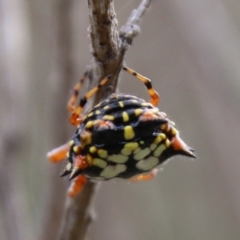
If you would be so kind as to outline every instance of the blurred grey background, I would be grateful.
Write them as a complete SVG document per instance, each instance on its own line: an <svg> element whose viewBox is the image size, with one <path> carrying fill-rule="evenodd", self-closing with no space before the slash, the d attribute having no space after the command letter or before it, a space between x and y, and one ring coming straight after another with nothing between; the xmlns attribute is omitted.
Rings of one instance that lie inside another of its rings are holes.
<svg viewBox="0 0 240 240"><path fill-rule="evenodd" d="M197 159L193 161L183 157L174 157L152 181L133 183L126 181L111 181L102 183L98 192L95 208L96 219L89 229L88 240L156 240L236 240L240 239L240 161L239 157L240 79L240 0L183 0L159 1L155 0L144 17L141 26L141 33L135 40L126 57L127 65L151 79L161 97L160 110L166 112L171 119L175 121L183 139L196 150ZM68 122L66 104L72 88L90 62L91 56L89 50L90 41L88 37L88 13L86 1L0 0L0 135L0 235L1 240L12 240L55 239L60 222L68 181L58 177L64 164L50 164L46 158L46 152L68 140L74 131ZM144 86L131 76L122 72L119 91L136 95L148 99ZM115 0L115 7L120 27L125 23L132 10L137 7L140 1Z"/></svg>

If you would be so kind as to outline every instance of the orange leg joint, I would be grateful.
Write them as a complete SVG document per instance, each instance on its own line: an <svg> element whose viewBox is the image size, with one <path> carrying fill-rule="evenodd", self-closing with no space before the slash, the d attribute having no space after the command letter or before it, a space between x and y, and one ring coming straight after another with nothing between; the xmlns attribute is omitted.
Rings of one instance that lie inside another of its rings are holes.
<svg viewBox="0 0 240 240"><path fill-rule="evenodd" d="M78 175L72 182L68 190L68 196L72 198L76 197L77 194L81 191L83 187L86 182L87 178L82 175Z"/></svg>
<svg viewBox="0 0 240 240"><path fill-rule="evenodd" d="M47 157L51 162L55 163L63 160L66 159L66 156L69 150L69 144L67 143L59 147L54 149L47 153Z"/></svg>

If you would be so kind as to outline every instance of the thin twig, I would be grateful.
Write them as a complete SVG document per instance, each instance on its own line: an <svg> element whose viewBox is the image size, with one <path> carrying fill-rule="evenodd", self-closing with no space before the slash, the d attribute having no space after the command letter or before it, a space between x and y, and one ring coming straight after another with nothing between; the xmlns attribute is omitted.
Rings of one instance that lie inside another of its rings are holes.
<svg viewBox="0 0 240 240"><path fill-rule="evenodd" d="M110 83L102 90L96 94L94 104L105 98L115 91L117 84L120 71L122 67L125 54L134 37L140 32L139 22L149 6L152 0L143 0L137 9L134 10L131 15L126 24L121 28L120 35L117 31L117 21L113 3L113 0L88 0L90 27L90 33L92 48L93 60L90 67L91 75L91 81L90 88L95 85L107 75L110 74L113 76ZM65 206L65 215L64 213L59 239L62 240L76 240L85 239L86 233L89 225L92 219L92 208L94 196L96 195L97 184L92 182L88 181L79 195L74 199L67 198Z"/></svg>
<svg viewBox="0 0 240 240"><path fill-rule="evenodd" d="M151 0L143 0L140 4L138 8L133 10L130 17L125 25L121 27L121 29L119 33L120 37L123 41L121 42L123 43L122 48L127 48L132 42L133 38L139 34L140 33L140 29L139 25L142 18L144 14L150 5L151 4Z"/></svg>

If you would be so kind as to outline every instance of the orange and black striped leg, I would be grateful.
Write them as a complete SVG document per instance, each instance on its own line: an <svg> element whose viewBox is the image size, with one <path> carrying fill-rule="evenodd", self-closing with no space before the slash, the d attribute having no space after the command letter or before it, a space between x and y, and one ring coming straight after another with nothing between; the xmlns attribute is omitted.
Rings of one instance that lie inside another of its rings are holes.
<svg viewBox="0 0 240 240"><path fill-rule="evenodd" d="M88 71L86 71L81 78L77 84L75 85L72 95L69 100L68 103L67 107L69 112L71 113L74 112L75 108L75 106L77 99L78 96L81 88L84 82L88 75Z"/></svg>
<svg viewBox="0 0 240 240"><path fill-rule="evenodd" d="M88 75L88 71L86 71L83 75L81 79L79 81L75 86L73 92L73 93L70 98L68 102L67 107L70 114L71 112L71 114L76 110L75 107L76 102L81 88L84 82ZM71 118L70 121L72 124L77 126L80 122L80 120L76 121L75 124L71 122ZM80 119L81 117L79 116L78 118Z"/></svg>
<svg viewBox="0 0 240 240"><path fill-rule="evenodd" d="M134 182L139 181L146 180L150 180L154 177L156 176L158 170L156 169L154 169L151 173L147 174L142 174L137 176L130 179L130 181Z"/></svg>
<svg viewBox="0 0 240 240"><path fill-rule="evenodd" d="M50 161L54 163L57 162L61 161L65 159L66 159L66 157L70 147L69 148L69 143L67 143L59 147L54 149L47 153L47 157Z"/></svg>
<svg viewBox="0 0 240 240"><path fill-rule="evenodd" d="M152 86L151 81L150 79L140 74L129 68L125 66L123 66L123 70L124 70L134 76L138 79L144 83L151 98L151 101L150 101L153 106L157 106L158 102L159 102L160 98L158 94L154 89Z"/></svg>
<svg viewBox="0 0 240 240"><path fill-rule="evenodd" d="M104 78L96 87L92 89L82 98L80 100L78 107L75 109L70 118L70 121L73 125L78 126L81 120L80 119L80 115L83 109L83 108L87 102L89 98L95 94L100 88L106 84L111 77L112 76L107 76L109 77Z"/></svg>

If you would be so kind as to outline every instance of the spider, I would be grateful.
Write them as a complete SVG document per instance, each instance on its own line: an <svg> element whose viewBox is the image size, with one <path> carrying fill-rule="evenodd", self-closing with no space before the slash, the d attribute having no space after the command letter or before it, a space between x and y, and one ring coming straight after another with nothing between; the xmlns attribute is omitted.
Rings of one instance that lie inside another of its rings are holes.
<svg viewBox="0 0 240 240"><path fill-rule="evenodd" d="M93 95L111 79L111 75L104 78L96 87L91 90L80 100L79 104L75 108L80 89L84 81L88 76L88 72L85 72L83 76L76 85L73 93L68 103L68 109L71 115L70 122L77 128L70 142L50 151L47 157L53 162L58 162L67 158L68 162L61 176L65 176L69 174L72 181L68 191L69 197L75 197L82 188L87 179L98 180L106 180L117 178L131 179L132 181L147 180L156 175L157 170L157 166L164 162L171 157L179 154L195 158L194 150L187 146L180 137L174 123L167 116L156 107L159 101L159 94L152 88L151 80L147 78L124 65L122 69L134 76L144 84L151 98L150 103L144 100L132 95L114 93L104 100L95 106L84 115L82 115L82 111L89 98Z"/></svg>

